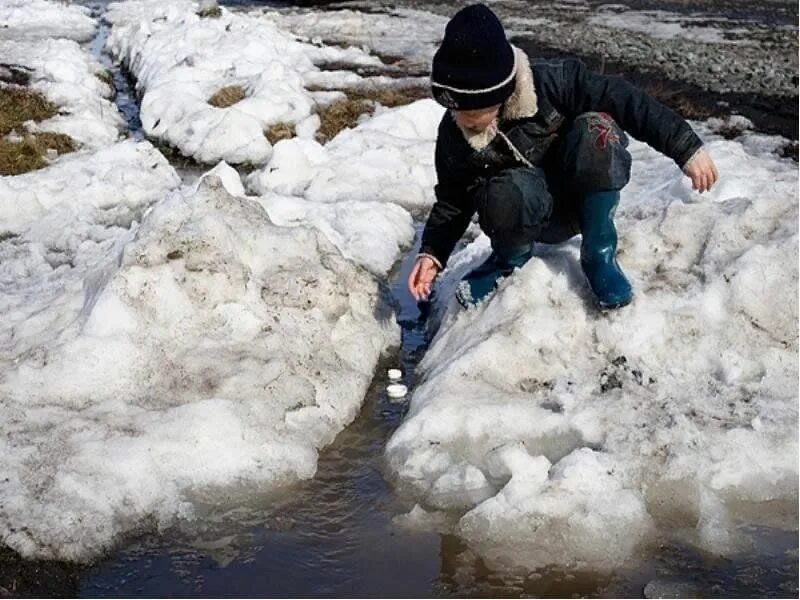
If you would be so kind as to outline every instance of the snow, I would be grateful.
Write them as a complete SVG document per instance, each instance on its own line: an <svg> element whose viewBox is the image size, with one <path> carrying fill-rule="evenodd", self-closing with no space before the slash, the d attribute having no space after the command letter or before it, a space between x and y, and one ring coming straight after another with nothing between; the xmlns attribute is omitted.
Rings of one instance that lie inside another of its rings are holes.
<svg viewBox="0 0 800 600"><path fill-rule="evenodd" d="M353 129L345 130L324 146L312 140L298 138L277 142L270 162L262 169L250 175L247 180L248 188L257 193L273 192L295 195L303 195L306 199L318 202L339 202L343 200L365 200L395 203L409 209L421 209L432 205L435 180L433 161L436 132L444 110L432 100L422 100L406 106L384 111Z"/></svg>
<svg viewBox="0 0 800 600"><path fill-rule="evenodd" d="M77 326L92 292L93 278L99 277L113 264L122 245L129 239L131 227L140 221L146 209L179 183L177 175L161 154L149 144L124 141L95 152L79 152L68 155L45 169L13 177L0 177L0 313L3 317L0 327L0 381L4 380L8 368L25 356L34 355L43 360L43 349Z"/></svg>
<svg viewBox="0 0 800 600"><path fill-rule="evenodd" d="M0 388L4 424L2 470L6 479L0 534L8 545L23 554L84 561L106 550L117 537L155 520L160 527L191 517L197 497L217 503L234 502L231 488L262 490L314 475L317 451L356 416L380 352L399 341L398 328L382 299L376 278L343 258L316 228L275 226L259 203L227 194L219 177L209 176L194 190L183 188L155 204L103 272L86 275L84 301L74 326L61 335L5 362Z"/></svg>
<svg viewBox="0 0 800 600"><path fill-rule="evenodd" d="M707 44L734 43L741 45L752 43L740 39L732 40L725 36L747 31L741 28L735 29L723 26L731 21L721 18L710 18L706 16L691 16L659 10L645 11L631 10L626 5L602 5L596 13L587 18L587 25L629 30L648 34L653 37L662 39L681 38ZM710 21L716 25L709 25Z"/></svg>
<svg viewBox="0 0 800 600"><path fill-rule="evenodd" d="M538 247L537 257L502 283L496 295L475 309L463 312L451 296L456 281L488 256L488 240L482 235L455 255L440 282L434 320L442 324L418 370L422 377L413 394L408 416L386 446L387 462L398 489L427 509L457 512L454 529L493 566L611 570L630 560L655 534L726 556L748 548L746 524L795 528L798 469L797 358L797 166L773 152L782 140L748 133L733 141L722 140L701 124L696 124L720 170L720 183L709 193L698 196L670 161L637 141L630 146L635 159L631 183L623 191L619 213L620 261L635 285L636 298L631 306L608 314L594 311L578 262L579 243Z"/></svg>
<svg viewBox="0 0 800 600"><path fill-rule="evenodd" d="M385 202L342 199L336 202L315 202L296 196L266 192L262 195L249 197L261 205L275 224L286 227L312 226L318 229L344 256L378 276L386 276L405 250L410 246L414 235L413 221L409 212L394 204ZM235 196L245 196L246 192L237 172L223 162L207 173L216 175L221 178L227 191ZM278 147L286 142L279 142Z"/></svg>
<svg viewBox="0 0 800 600"><path fill-rule="evenodd" d="M346 9L324 12L294 9L289 11L274 11L264 12L263 17L307 40L343 44L360 47L372 53L403 59L428 67L442 37L448 18L423 11L408 9L395 9L384 12L362 12Z"/></svg>
<svg viewBox="0 0 800 600"><path fill-rule="evenodd" d="M327 22L299 12L233 14L224 8L219 19L200 19L192 2L143 0L110 5L110 48L137 77L145 131L216 167L187 186L150 142L117 141L121 118L105 99L110 90L94 76L100 67L71 40L1 41L0 52L33 69L32 84L69 113L40 126L76 135L84 147L39 171L0 180L0 540L26 557L92 560L130 533L198 518L202 504L236 507L243 498L314 476L318 452L356 416L380 354L399 342L399 329L387 303L385 277L413 239L413 219L433 204L433 147L442 108L430 100L377 111L323 146L313 140L319 122L314 110L337 96L306 87L361 85L365 77L317 69L324 61L379 65L365 50L327 47L318 38L347 37L374 51L420 60L429 53L440 18L409 11L364 15L338 10ZM747 548L748 525L797 527L797 166L774 152L785 140L747 132L727 142L712 131L746 121L694 124L706 140L723 177L709 194L696 195L671 161L635 141L633 177L619 209L620 261L636 287L635 303L616 312L596 313L578 263L578 242L538 247L537 258L502 283L493 299L466 312L451 298L454 284L489 254L488 239L471 227L471 242L454 255L439 284L431 324L440 328L420 366L407 417L385 449L391 480L415 508L398 523L458 534L492 566L608 570L627 563L651 540L674 540L725 556ZM3 1L2 19L18 18L4 37L45 31L86 11L65 5ZM249 97L226 110L206 103L218 88L242 84ZM270 145L261 131L280 120L295 123L298 137ZM262 165L243 180L227 162Z"/></svg>
<svg viewBox="0 0 800 600"><path fill-rule="evenodd" d="M0 40L9 39L27 39L66 38L80 42L90 40L94 35L97 23L90 15L90 9L79 5L52 2L45 0L0 0Z"/></svg>
<svg viewBox="0 0 800 600"><path fill-rule="evenodd" d="M175 146L184 154L204 163L216 162L263 164L270 158L272 146L263 134L271 125L281 123L304 124L316 110L314 99L306 85L351 85L363 82L363 78L353 73L321 72L315 64L334 62L381 65L379 60L356 48L344 49L301 42L265 19L232 13L223 8L221 18L201 18L195 14L195 5L187 1L165 3L157 0L110 4L107 18L114 26L107 44L113 55L125 63L137 81L137 89L141 94L141 119L146 134ZM207 102L217 90L232 85L242 86L246 93L245 99L227 108L214 107Z"/></svg>
<svg viewBox="0 0 800 600"><path fill-rule="evenodd" d="M0 54L5 62L26 68L30 77L28 87L42 94L59 108L59 114L41 123L30 123L27 127L29 131L48 131L64 133L86 148L97 148L115 142L124 128L124 121L110 100L114 90L96 75L104 70L95 58L73 41L64 39L18 40L5 41L0 38Z"/></svg>

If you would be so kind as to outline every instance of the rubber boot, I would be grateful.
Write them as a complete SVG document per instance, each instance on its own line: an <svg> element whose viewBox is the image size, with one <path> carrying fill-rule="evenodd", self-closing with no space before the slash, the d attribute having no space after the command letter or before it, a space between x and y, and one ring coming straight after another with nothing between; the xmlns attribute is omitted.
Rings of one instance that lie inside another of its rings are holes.
<svg viewBox="0 0 800 600"><path fill-rule="evenodd" d="M486 261L467 275L457 286L455 295L460 304L465 308L477 305L486 300L497 287L499 280L512 274L515 268L521 268L531 258L533 251L533 244L511 247L495 247L492 253Z"/></svg>
<svg viewBox="0 0 800 600"><path fill-rule="evenodd" d="M632 287L616 261L617 243L617 235L613 220L620 196L618 191L593 192L585 196L579 208L579 221L582 235L581 254L581 266L593 292L598 306L602 309L612 309L627 305L632 300Z"/></svg>

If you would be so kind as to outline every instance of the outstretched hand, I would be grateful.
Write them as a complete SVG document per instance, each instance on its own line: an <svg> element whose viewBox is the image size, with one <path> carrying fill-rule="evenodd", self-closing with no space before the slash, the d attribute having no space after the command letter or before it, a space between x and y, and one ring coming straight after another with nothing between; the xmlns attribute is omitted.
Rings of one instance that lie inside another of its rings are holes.
<svg viewBox="0 0 800 600"><path fill-rule="evenodd" d="M439 271L439 269L435 262L429 256L420 256L417 259L408 279L408 287L411 294L417 301L428 298L431 292L431 287L433 282Z"/></svg>
<svg viewBox="0 0 800 600"><path fill-rule="evenodd" d="M693 189L701 193L705 191L710 190L717 180L719 176L716 166L707 151L702 147L690 160L684 167L684 172L692 181L692 185Z"/></svg>

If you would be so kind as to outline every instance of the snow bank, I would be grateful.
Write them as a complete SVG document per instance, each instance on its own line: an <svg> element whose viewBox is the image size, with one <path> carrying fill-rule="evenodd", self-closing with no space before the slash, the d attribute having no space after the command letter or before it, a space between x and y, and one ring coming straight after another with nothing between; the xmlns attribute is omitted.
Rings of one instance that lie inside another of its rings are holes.
<svg viewBox="0 0 800 600"><path fill-rule="evenodd" d="M25 555L85 560L105 550L116 538L141 526L163 525L192 516L194 500L223 504L236 496L236 489L261 490L314 474L317 448L326 444L356 415L381 350L399 341L399 333L373 276L349 262L315 228L274 226L259 203L227 194L219 177L205 177L196 191L175 192L154 206L109 269L86 278L85 300L73 331L1 364L0 447L0 534L4 543Z"/></svg>
<svg viewBox="0 0 800 600"><path fill-rule="evenodd" d="M94 35L97 23L90 15L90 9L79 5L51 2L47 0L0 0L0 39L65 38L81 42L90 40Z"/></svg>
<svg viewBox="0 0 800 600"><path fill-rule="evenodd" d="M96 148L112 143L118 139L126 124L110 100L113 94L111 86L96 76L105 70L91 55L74 41L62 39L53 39L6 41L0 40L0 54L3 62L25 68L30 77L28 87L42 94L59 108L59 114L40 123L30 123L27 128L30 132L49 131L64 133L87 148Z"/></svg>
<svg viewBox="0 0 800 600"><path fill-rule="evenodd" d="M250 197L261 205L275 224L286 227L309 226L316 228L347 258L378 276L386 276L401 256L402 252L411 245L414 235L414 227L411 215L404 209L394 204L382 202L344 200L328 203L309 201L300 197L267 192L262 195ZM226 163L222 162L202 177L215 175L221 179L226 190L234 196L245 197L246 193L238 173Z"/></svg>
<svg viewBox="0 0 800 600"><path fill-rule="evenodd" d="M324 146L310 139L295 138L276 143L272 157L266 167L248 176L247 187L255 193L273 192L290 195L300 195L315 202L338 202L344 200L365 200L396 203L409 209L427 208L434 203L433 189L436 179L433 164L436 133L444 110L432 100L420 100L410 105L381 112L353 129L344 130Z"/></svg>
<svg viewBox="0 0 800 600"><path fill-rule="evenodd" d="M0 177L0 315L0 381L7 368L29 354L38 354L67 331L77 327L84 306L91 294L90 279L114 263L121 247L130 237L130 231L142 217L146 209L179 183L176 173L159 152L149 144L124 141L93 153L81 152L71 154L45 169L13 177Z"/></svg>
<svg viewBox="0 0 800 600"><path fill-rule="evenodd" d="M295 10L265 12L263 16L280 27L306 39L338 43L361 47L373 53L402 59L428 67L441 40L448 18L428 12L410 9L396 9L385 12L363 12L346 9L333 11Z"/></svg>
<svg viewBox="0 0 800 600"><path fill-rule="evenodd" d="M272 124L289 123L304 128L315 109L314 99L304 86L319 82L317 63L337 61L366 64L380 64L379 60L356 48L345 49L302 43L266 20L232 13L223 8L221 18L200 18L195 14L196 4L186 1L164 3L160 0L141 1L110 4L107 19L114 24L108 43L111 52L125 63L137 80L137 89L142 93L141 118L146 134L163 140L176 147L184 154L204 163L263 163L270 157L271 147L263 132ZM220 88L240 85L247 97L227 108L214 107L207 102ZM349 83L363 79L351 73ZM328 73L326 79L337 78L336 74Z"/></svg>
<svg viewBox="0 0 800 600"><path fill-rule="evenodd" d="M452 299L452 285L488 255L488 243L483 236L455 256L440 285L444 321L419 368L423 381L416 388L406 420L389 441L385 456L399 488L429 509L442 509L462 514L455 529L491 563L537 569L552 565L580 569L611 569L627 561L654 532L725 555L744 548L748 523L796 528L798 465L797 255L798 251L797 164L773 153L783 140L748 134L736 141L716 139L701 127L722 176L712 192L697 196L671 162L639 142L631 145L635 168L619 209L620 261L633 281L637 297L631 306L603 315L594 310L578 262L578 240L559 246L539 246L539 256L502 284L496 296L476 309L462 312Z"/></svg>

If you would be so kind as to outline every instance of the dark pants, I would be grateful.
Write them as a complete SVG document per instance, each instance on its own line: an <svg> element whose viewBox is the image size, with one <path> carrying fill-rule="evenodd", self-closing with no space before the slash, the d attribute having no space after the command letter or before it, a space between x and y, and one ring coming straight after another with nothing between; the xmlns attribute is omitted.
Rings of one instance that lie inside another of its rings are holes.
<svg viewBox="0 0 800 600"><path fill-rule="evenodd" d="M629 181L631 158L627 150L628 140L621 128L606 113L585 113L580 115L568 126L548 153L541 167L520 167L505 170L490 178L480 182L469 191L474 194L481 228L490 238L495 249L524 246L533 242L560 243L580 233L578 213L582 199L592 192L620 190Z"/></svg>

